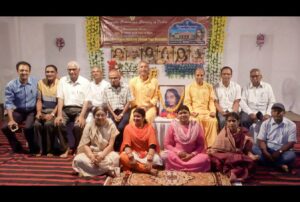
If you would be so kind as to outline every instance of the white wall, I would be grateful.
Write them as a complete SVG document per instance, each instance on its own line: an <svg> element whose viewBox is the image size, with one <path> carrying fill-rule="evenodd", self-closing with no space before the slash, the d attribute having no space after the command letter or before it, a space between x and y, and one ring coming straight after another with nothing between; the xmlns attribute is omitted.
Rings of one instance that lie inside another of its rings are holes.
<svg viewBox="0 0 300 202"><path fill-rule="evenodd" d="M3 93L6 83L17 76L15 69L15 66L18 61L23 60L28 61L32 67L32 75L37 78L42 78L44 75L44 67L48 64L52 63L58 67L60 76L67 74L66 67L68 61L73 60L78 61L81 67L81 74L87 77L89 77L88 57L86 45L85 26L85 17L0 17L0 66L1 102L3 102ZM60 52L56 46L55 41L57 37L63 37L65 41L65 46ZM2 51L6 49L6 53ZM2 43L4 41L7 43Z"/></svg>
<svg viewBox="0 0 300 202"><path fill-rule="evenodd" d="M287 108L300 114L300 81L297 77L300 72L300 17L228 17L225 42L224 59L224 65L228 65L234 68L233 79L243 86L249 82L249 70L254 67L261 68L264 80L272 85L275 94L276 100L285 104ZM32 75L38 78L44 77L44 68L47 64L52 63L58 66L60 75L66 75L66 63L71 59L77 60L81 66L81 74L89 78L90 74L89 71L87 49L85 43L85 17L0 17L0 66L1 102L3 102L3 92L5 84L10 80L16 77L15 64L20 60L24 60L30 62L32 66ZM262 33L266 35L265 45L260 50L256 45L256 34ZM55 37L63 37L66 42L65 47L59 52L55 44ZM193 79L177 79L171 81L171 84L184 84L189 83ZM163 78L164 72L160 72L159 80L161 84L167 84Z"/></svg>
<svg viewBox="0 0 300 202"><path fill-rule="evenodd" d="M300 17L229 17L228 19L227 34L224 53L224 64L233 67L234 71L233 79L235 80L243 86L247 84L250 80L249 74L249 70L254 67L261 68L263 75L263 80L271 84L277 101L282 102L286 105L287 110L291 110L300 114L300 91L298 90L300 86L300 80L296 78L299 76L300 70ZM256 45L256 35L260 33L266 34L265 44L260 50Z"/></svg>

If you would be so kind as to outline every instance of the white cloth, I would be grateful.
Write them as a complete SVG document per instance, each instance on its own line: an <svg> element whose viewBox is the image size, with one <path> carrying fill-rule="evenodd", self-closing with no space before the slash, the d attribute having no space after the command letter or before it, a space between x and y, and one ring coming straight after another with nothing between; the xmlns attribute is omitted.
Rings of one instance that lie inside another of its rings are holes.
<svg viewBox="0 0 300 202"><path fill-rule="evenodd" d="M64 106L78 106L82 107L85 99L87 95L87 89L89 88L89 84L90 82L85 78L81 76L79 76L76 82L72 81L69 76L65 76L60 79L60 80L57 91L57 97L63 99L64 101Z"/></svg>
<svg viewBox="0 0 300 202"><path fill-rule="evenodd" d="M275 102L275 98L271 85L265 82L261 81L259 86L258 87L254 87L251 83L244 87L242 91L242 98L240 104L242 111L243 111L248 114L254 113L255 114L259 111L265 114L271 115L271 108L272 106Z"/></svg>
<svg viewBox="0 0 300 202"><path fill-rule="evenodd" d="M157 165L162 166L163 164L163 162L160 156L156 153L155 153L153 157L153 165ZM135 160L141 163L146 164L147 162L147 156L143 157L145 158L140 158L138 154L134 151L132 153Z"/></svg>
<svg viewBox="0 0 300 202"><path fill-rule="evenodd" d="M90 101L94 107L102 105L104 100L103 101L104 93L104 89L111 85L110 84L110 83L104 80L100 80L102 81L97 84L96 85L95 81L91 81L90 84L90 86L87 94L86 101Z"/></svg>
<svg viewBox="0 0 300 202"><path fill-rule="evenodd" d="M102 175L111 170L115 170L116 167L119 167L119 154L116 152L112 151L107 155L105 157L98 165L98 166L93 165L90 160L86 155L85 153L81 153L75 156L73 161L72 166L75 171L79 173L83 176L93 176Z"/></svg>
<svg viewBox="0 0 300 202"><path fill-rule="evenodd" d="M241 89L240 85L232 81L230 81L230 83L228 87L224 86L221 80L219 83L214 86L215 93L216 97L216 100L218 100L221 107L222 107L224 111L228 110L229 112L233 111L233 104L235 100L237 100L241 99Z"/></svg>

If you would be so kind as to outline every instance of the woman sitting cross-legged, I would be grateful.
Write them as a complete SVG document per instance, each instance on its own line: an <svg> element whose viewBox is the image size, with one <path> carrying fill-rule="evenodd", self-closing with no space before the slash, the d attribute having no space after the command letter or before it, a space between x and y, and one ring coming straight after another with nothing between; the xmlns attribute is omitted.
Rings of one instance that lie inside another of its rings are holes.
<svg viewBox="0 0 300 202"><path fill-rule="evenodd" d="M163 155L162 155L165 161L165 165L167 170L175 170L197 172L206 172L210 170L210 161L209 157L205 152L204 140L204 136L203 131L200 125L195 121L190 119L190 112L188 106L183 105L178 108L177 113L177 121L175 118L171 123L168 129L164 142L165 151Z"/></svg>
<svg viewBox="0 0 300 202"><path fill-rule="evenodd" d="M254 172L255 163L254 161L258 159L258 156L252 154L251 150L253 143L253 141L249 134L247 129L239 126L239 116L236 112L232 112L227 115L225 127L221 131L218 135L216 140L211 149L208 150L211 160L212 171L217 171L221 172L229 176L231 182L241 182L248 178L250 174Z"/></svg>
<svg viewBox="0 0 300 202"><path fill-rule="evenodd" d="M115 139L119 132L111 119L107 118L107 107L96 107L93 112L94 119L95 120L85 126L81 140L78 147L78 153L75 157L73 161L73 169L78 172L80 176L93 176L106 174L112 177L116 177L116 172L119 168L119 154L113 151L113 147Z"/></svg>
<svg viewBox="0 0 300 202"><path fill-rule="evenodd" d="M122 165L124 171L128 170L146 173L149 173L156 176L158 172L157 168L163 165L162 160L158 154L160 150L159 146L157 142L156 135L155 131L152 125L147 122L145 118L145 110L141 108L136 108L133 113L133 119L134 123L130 123L125 127L123 135L123 141L120 150L120 162Z"/></svg>

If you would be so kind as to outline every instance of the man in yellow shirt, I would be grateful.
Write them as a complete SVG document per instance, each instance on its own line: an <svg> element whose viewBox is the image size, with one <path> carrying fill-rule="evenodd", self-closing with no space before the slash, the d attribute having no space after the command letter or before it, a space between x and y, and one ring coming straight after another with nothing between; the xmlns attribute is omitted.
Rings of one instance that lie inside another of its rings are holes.
<svg viewBox="0 0 300 202"><path fill-rule="evenodd" d="M135 107L143 108L146 112L146 119L149 123L153 122L157 114L157 110L156 107L158 99L158 80L155 78L151 78L150 75L150 70L149 65L146 61L141 61L138 66L138 70L139 76L135 77L130 80L129 85L131 93L133 100L131 104L132 110L131 116L130 118L130 122L133 122L133 112Z"/></svg>
<svg viewBox="0 0 300 202"><path fill-rule="evenodd" d="M215 94L212 85L211 85L204 81L205 72L203 68L199 67L195 71L195 81L187 86L185 92L185 97L184 104L188 106L191 112L191 117L197 120L202 126L204 130L206 147L211 147L213 144L217 135L217 129L216 108L214 102Z"/></svg>

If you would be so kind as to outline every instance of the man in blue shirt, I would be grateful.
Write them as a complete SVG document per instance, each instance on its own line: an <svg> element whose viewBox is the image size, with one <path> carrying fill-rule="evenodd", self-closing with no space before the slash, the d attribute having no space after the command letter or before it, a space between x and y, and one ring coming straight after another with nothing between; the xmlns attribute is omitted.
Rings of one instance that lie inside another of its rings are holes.
<svg viewBox="0 0 300 202"><path fill-rule="evenodd" d="M29 77L31 70L31 65L25 61L21 61L17 63L16 68L19 78L12 80L6 85L5 90L5 108L7 112L7 119L2 127L2 131L7 138L14 152L22 152L23 148L16 138L15 132L19 124L23 122L25 123L24 133L29 146L29 153L35 153L35 145L33 140L33 136L34 132L33 129L33 125L35 117L37 94L37 80Z"/></svg>
<svg viewBox="0 0 300 202"><path fill-rule="evenodd" d="M296 134L296 124L290 120L284 117L285 109L284 105L280 103L275 103L271 109L271 117L263 122L260 129L259 133L257 137L257 144L253 148L253 153L260 155L260 162L264 165L275 166L279 168L285 172L289 172L296 158L296 154L293 150L294 145L297 141Z"/></svg>

